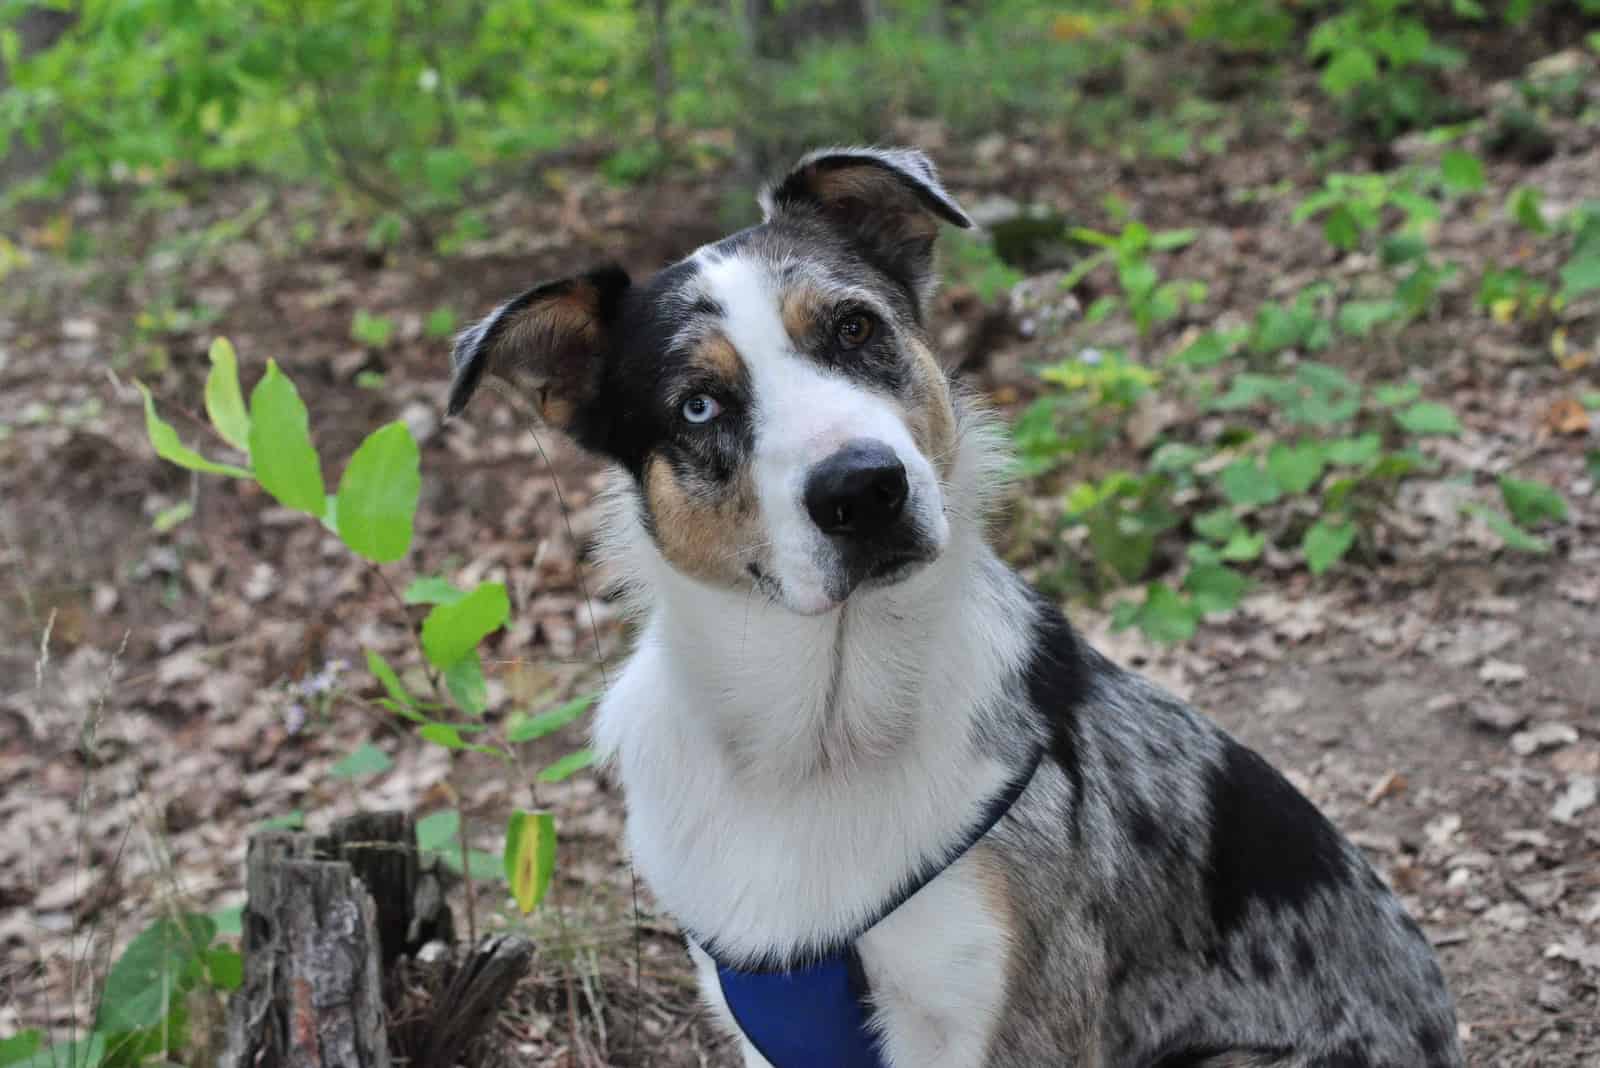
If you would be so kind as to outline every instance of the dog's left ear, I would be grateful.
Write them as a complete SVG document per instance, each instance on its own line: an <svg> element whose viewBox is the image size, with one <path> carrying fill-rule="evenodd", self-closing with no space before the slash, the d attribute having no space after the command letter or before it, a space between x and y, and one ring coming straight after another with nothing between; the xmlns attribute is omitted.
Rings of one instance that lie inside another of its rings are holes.
<svg viewBox="0 0 1600 1068"><path fill-rule="evenodd" d="M941 220L966 229L974 224L941 185L935 166L923 152L913 149L851 149L821 149L802 158L788 175L762 192L760 200L768 219L786 212L810 212L849 234L877 264L908 285L923 303L931 296L933 249Z"/></svg>
<svg viewBox="0 0 1600 1068"><path fill-rule="evenodd" d="M534 404L543 422L566 432L587 447L597 447L583 432L591 421L585 419L598 393L629 278L620 266L608 265L580 275L540 285L507 302L458 337L452 356L454 372L447 403L447 415L454 416L464 409L486 373L507 381Z"/></svg>

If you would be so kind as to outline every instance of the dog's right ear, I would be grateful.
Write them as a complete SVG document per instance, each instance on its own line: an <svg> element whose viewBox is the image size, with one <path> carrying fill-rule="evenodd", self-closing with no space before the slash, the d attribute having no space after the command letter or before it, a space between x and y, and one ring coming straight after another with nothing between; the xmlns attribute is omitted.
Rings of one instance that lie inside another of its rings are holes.
<svg viewBox="0 0 1600 1068"><path fill-rule="evenodd" d="M545 424L572 433L581 414L598 393L623 295L631 283L621 266L608 265L581 275L540 285L507 302L458 336L453 352L454 373L447 403L448 417L462 412L486 373L503 380L532 402Z"/></svg>

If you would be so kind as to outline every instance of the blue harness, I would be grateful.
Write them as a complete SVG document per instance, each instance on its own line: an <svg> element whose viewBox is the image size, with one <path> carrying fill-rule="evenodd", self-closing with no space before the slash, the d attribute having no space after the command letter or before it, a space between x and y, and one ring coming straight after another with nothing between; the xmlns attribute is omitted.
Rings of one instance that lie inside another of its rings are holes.
<svg viewBox="0 0 1600 1068"><path fill-rule="evenodd" d="M856 944L861 935L892 913L968 851L1004 817L1028 785L1043 755L1037 747L1021 770L985 808L981 819L954 848L915 871L873 918L829 950L777 965L734 968L713 945L701 943L717 966L720 985L729 1008L747 1039L774 1068L887 1068L878 1038L869 1027L869 987Z"/></svg>

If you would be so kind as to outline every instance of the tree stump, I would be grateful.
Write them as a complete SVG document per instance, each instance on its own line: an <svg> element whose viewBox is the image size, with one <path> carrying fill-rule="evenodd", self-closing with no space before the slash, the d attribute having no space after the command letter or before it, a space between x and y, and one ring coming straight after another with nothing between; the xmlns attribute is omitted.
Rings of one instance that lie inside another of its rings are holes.
<svg viewBox="0 0 1600 1068"><path fill-rule="evenodd" d="M230 1000L220 1068L390 1068L380 970L380 943L373 900L348 862L316 860L310 836L269 832L252 837L247 859L247 902L243 930L245 980Z"/></svg>
<svg viewBox="0 0 1600 1068"><path fill-rule="evenodd" d="M488 1058L495 1014L507 995L532 964L533 947L526 939L508 935L490 936L459 960L452 953L421 972L396 966L432 942L452 946L455 931L439 874L416 850L414 820L404 812L361 813L338 822L326 836L264 831L251 838L247 860L247 901L243 922L244 982L229 1002L223 1049L217 1068L391 1068L391 1049L410 1068L447 1068ZM395 998L422 993L423 1012L403 1011L396 1027L391 1027Z"/></svg>

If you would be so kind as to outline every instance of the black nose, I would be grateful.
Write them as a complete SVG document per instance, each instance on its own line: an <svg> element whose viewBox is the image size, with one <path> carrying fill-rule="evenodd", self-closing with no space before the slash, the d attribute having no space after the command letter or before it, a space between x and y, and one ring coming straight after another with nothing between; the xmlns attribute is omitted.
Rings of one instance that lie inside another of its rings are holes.
<svg viewBox="0 0 1600 1068"><path fill-rule="evenodd" d="M829 535L867 537L881 532L901 516L908 491L906 472L893 450L881 442L863 439L850 442L812 468L807 478L804 497L807 510L819 529Z"/></svg>

